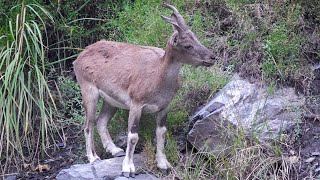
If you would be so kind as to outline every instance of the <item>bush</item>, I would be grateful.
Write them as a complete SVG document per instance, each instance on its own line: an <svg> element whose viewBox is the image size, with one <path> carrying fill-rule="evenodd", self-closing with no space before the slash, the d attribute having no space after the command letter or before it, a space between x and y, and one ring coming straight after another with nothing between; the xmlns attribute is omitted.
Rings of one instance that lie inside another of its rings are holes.
<svg viewBox="0 0 320 180"><path fill-rule="evenodd" d="M73 119L73 123L79 124L83 124L84 120L84 109L82 105L82 100L80 87L78 83L70 79L63 76L59 76L58 79L59 85L58 83L59 88L59 92L61 92L60 96L61 98L61 103L63 107L61 108L62 114L63 119Z"/></svg>

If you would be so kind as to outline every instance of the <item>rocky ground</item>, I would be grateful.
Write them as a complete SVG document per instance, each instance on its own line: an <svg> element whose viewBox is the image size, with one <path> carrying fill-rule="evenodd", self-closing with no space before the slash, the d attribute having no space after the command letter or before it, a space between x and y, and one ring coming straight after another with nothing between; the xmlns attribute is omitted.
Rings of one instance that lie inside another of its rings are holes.
<svg viewBox="0 0 320 180"><path fill-rule="evenodd" d="M319 138L320 130L320 124L319 120L311 119L307 119L301 124L298 137L295 131L292 131L290 135L291 141L284 146L283 156L289 159L296 171L291 174L294 176L298 175L297 179L303 179L307 177L315 177L320 174L320 142ZM84 145L85 143L83 137L82 132L79 128L78 131L69 131L66 135L68 138L67 144L56 151L50 153L50 157L42 158L36 163L26 166L24 173L18 174L13 174L5 176L5 180L22 179L56 179L58 174L61 170L69 168L73 165L87 163L84 152ZM119 175L120 171L115 174ZM116 178L121 176L113 176ZM121 163L121 160L117 161ZM144 177L145 175L139 175Z"/></svg>

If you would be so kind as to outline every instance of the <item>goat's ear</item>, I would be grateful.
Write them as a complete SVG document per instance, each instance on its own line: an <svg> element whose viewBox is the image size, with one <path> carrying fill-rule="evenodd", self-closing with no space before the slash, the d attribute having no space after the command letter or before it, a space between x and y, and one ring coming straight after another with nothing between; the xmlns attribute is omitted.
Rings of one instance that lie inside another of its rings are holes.
<svg viewBox="0 0 320 180"><path fill-rule="evenodd" d="M166 22L172 25L174 30L174 31L178 31L180 33L183 31L181 27L180 27L176 21L168 17L161 15L162 19Z"/></svg>
<svg viewBox="0 0 320 180"><path fill-rule="evenodd" d="M174 32L169 41L169 43L170 45L175 46L178 44L178 33L176 32L175 34Z"/></svg>

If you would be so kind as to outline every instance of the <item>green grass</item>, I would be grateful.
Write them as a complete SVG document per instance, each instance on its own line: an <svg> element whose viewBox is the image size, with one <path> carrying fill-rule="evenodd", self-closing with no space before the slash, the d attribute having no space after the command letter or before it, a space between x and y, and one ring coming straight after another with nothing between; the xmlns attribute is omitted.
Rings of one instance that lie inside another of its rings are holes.
<svg viewBox="0 0 320 180"><path fill-rule="evenodd" d="M273 28L265 43L265 48L266 56L264 61L262 65L262 70L267 78L271 78L278 77L284 80L289 76L295 73L299 68L303 67L303 64L299 60L299 54L300 44L302 44L302 39L299 35L295 34L291 34L288 28L284 25L278 25Z"/></svg>
<svg viewBox="0 0 320 180"><path fill-rule="evenodd" d="M164 48L166 44L167 40L173 32L172 27L166 23L162 20L161 15L170 15L172 12L162 6L162 1L158 0L154 0L148 1L137 0L132 4L126 4L121 12L117 14L119 16L116 18L111 20L111 25L122 35L118 38L113 40L126 42L143 45L148 45L153 46L160 47ZM192 1L189 0L185 1L181 1L175 0L171 2L174 6L178 8L181 14L188 20L195 17L192 23L196 26L191 26L198 29L199 36L203 38L204 30L202 29L203 23L199 21L201 21L201 17L198 11L192 12L192 14L187 15L183 8L188 4L192 5Z"/></svg>

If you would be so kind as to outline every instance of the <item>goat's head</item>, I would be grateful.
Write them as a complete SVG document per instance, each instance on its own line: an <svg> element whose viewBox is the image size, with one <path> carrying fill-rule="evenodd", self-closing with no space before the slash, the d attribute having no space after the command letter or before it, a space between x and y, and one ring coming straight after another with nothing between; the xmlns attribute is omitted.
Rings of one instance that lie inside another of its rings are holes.
<svg viewBox="0 0 320 180"><path fill-rule="evenodd" d="M171 9L173 12L171 15L171 17L161 16L163 20L173 26L174 32L170 39L168 43L171 48L173 54L180 62L197 66L210 66L214 64L214 60L215 58L212 52L203 45L199 41L196 36L188 27L185 22L183 18L175 7L171 5L164 3L164 7Z"/></svg>

